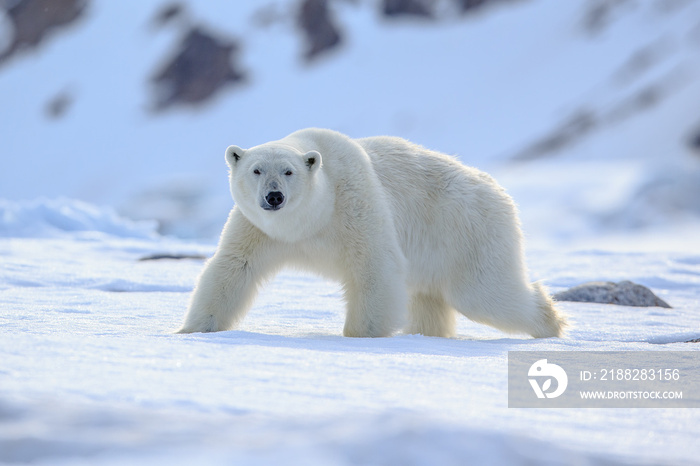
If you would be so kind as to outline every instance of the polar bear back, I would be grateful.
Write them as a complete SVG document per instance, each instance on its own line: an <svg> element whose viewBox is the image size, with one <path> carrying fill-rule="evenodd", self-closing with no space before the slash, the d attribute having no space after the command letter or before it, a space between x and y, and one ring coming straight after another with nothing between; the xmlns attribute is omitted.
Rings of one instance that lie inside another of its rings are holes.
<svg viewBox="0 0 700 466"><path fill-rule="evenodd" d="M392 212L400 245L409 262L408 283L412 288L429 290L446 286L459 274L458 280L476 278L480 271L494 269L490 267L480 267L479 262L487 261L513 263L513 255L522 255L520 248L521 240L515 205L510 197L490 176L474 168L467 167L451 157L395 137L373 137L356 140L369 155L374 170L383 187ZM472 273L475 277L464 277L464 273ZM521 271L510 269L518 276Z"/></svg>
<svg viewBox="0 0 700 466"><path fill-rule="evenodd" d="M489 175L477 169L463 165L454 158L399 138L383 136L355 139L328 129L308 128L291 134L280 141L303 151L315 150L323 155L323 172L335 182L337 204L342 204L349 193L357 193L373 200L368 205L386 212L404 256L408 259L407 284L413 291L445 293L449 289L488 283L490 288L501 282L527 283L526 270L523 266L522 237L515 204L502 187ZM357 194L352 194L348 200L355 202Z"/></svg>

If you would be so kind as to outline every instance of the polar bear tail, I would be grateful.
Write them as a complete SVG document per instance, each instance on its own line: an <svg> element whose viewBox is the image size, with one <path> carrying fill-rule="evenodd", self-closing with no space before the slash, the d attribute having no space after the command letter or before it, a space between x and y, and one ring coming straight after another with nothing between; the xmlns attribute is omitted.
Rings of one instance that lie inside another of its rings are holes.
<svg viewBox="0 0 700 466"><path fill-rule="evenodd" d="M540 324L537 329L532 335L537 338L552 337L561 337L569 325L565 316L560 310L556 308L555 304L545 287L540 282L533 282L532 286L534 293L535 302L540 313Z"/></svg>

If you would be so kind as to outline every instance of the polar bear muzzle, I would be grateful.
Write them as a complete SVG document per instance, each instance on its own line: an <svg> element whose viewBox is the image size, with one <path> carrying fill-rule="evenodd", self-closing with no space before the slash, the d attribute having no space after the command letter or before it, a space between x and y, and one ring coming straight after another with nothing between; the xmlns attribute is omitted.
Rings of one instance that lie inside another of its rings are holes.
<svg viewBox="0 0 700 466"><path fill-rule="evenodd" d="M273 211L281 209L284 203L285 199L284 194L279 191L273 191L268 193L265 197L265 202L262 206L263 209Z"/></svg>

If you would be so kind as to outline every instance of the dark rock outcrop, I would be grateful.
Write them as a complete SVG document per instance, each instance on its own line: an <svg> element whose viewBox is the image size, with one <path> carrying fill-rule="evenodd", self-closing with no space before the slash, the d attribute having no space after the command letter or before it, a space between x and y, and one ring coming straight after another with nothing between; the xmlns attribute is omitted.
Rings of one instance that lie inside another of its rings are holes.
<svg viewBox="0 0 700 466"><path fill-rule="evenodd" d="M461 9L464 12L480 8L491 1L489 0L457 0L457 4Z"/></svg>
<svg viewBox="0 0 700 466"><path fill-rule="evenodd" d="M176 104L197 104L207 100L224 87L244 80L244 75L233 63L233 56L240 48L235 41L217 37L211 33L199 27L194 27L185 34L174 55L152 79L156 89L156 95L154 105L155 110L160 111Z"/></svg>
<svg viewBox="0 0 700 466"><path fill-rule="evenodd" d="M312 60L322 53L338 46L342 41L342 37L340 32L332 17L329 9L327 0L305 0L301 3L297 18L297 24L304 36L307 45L306 50L304 55L307 60Z"/></svg>
<svg viewBox="0 0 700 466"><path fill-rule="evenodd" d="M506 1L523 1L521 0L455 0L462 13L469 13L477 11L488 5L499 3L502 3Z"/></svg>
<svg viewBox="0 0 700 466"><path fill-rule="evenodd" d="M186 7L181 3L176 2L167 4L158 11L153 20L153 25L156 27L160 27L165 26L179 19L186 17Z"/></svg>
<svg viewBox="0 0 700 466"><path fill-rule="evenodd" d="M45 107L45 112L48 118L53 119L58 119L64 116L72 105L75 99L75 97L71 91L67 90L63 90L57 94L51 99L48 101Z"/></svg>
<svg viewBox="0 0 700 466"><path fill-rule="evenodd" d="M689 139L689 146L695 151L699 153L700 153L700 130L699 128Z"/></svg>
<svg viewBox="0 0 700 466"><path fill-rule="evenodd" d="M382 0L382 15L390 18L409 17L432 19L448 19L454 16L444 11L442 13L438 12L445 9L439 7L437 0ZM481 11L484 7L499 3L517 1L523 0L453 0L453 4L457 9L459 13L466 14L475 13Z"/></svg>
<svg viewBox="0 0 700 466"><path fill-rule="evenodd" d="M71 24L83 15L87 4L87 0L20 0L16 2L7 2L8 6L4 8L7 16L12 25L12 36L8 46L4 50L0 50L0 65L16 53L24 49L30 49L38 46L55 30L60 29ZM3 8L3 3L0 3L0 8Z"/></svg>
<svg viewBox="0 0 700 466"><path fill-rule="evenodd" d="M595 0L587 2L583 23L585 30L592 34L598 33L604 30L621 16L621 12L626 8L633 8L635 2L632 0Z"/></svg>
<svg viewBox="0 0 700 466"><path fill-rule="evenodd" d="M164 253L155 254L144 256L138 259L138 260L142 262L146 261L169 260L182 260L186 259L201 260L205 260L209 257L199 254L186 254Z"/></svg>
<svg viewBox="0 0 700 466"><path fill-rule="evenodd" d="M587 109L581 109L566 120L559 126L555 128L547 135L536 141L512 158L517 161L528 161L552 156L569 146L589 135L598 126L598 119L594 112Z"/></svg>
<svg viewBox="0 0 700 466"><path fill-rule="evenodd" d="M636 284L630 281L622 281L618 283L610 282L591 282L576 286L565 291L556 294L552 297L557 301L588 302L643 307L655 307L671 308L671 306L661 299L656 296L652 291L642 285Z"/></svg>
<svg viewBox="0 0 700 466"><path fill-rule="evenodd" d="M414 17L433 18L434 14L434 0L384 0L382 10L383 15L389 17L411 16Z"/></svg>

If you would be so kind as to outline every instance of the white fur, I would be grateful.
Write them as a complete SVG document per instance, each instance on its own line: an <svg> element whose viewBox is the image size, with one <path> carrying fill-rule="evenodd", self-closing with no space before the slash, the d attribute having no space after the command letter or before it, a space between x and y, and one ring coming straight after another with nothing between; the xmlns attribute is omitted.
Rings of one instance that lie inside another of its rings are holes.
<svg viewBox="0 0 700 466"><path fill-rule="evenodd" d="M331 130L305 129L281 139L245 150L233 145L226 150L234 208L223 231L217 252L205 267L194 292L181 333L232 329L250 309L260 283L285 266L298 266L342 282L347 308L344 336L387 336L403 327L407 309L409 319L408 332L437 336L454 336L456 310L471 319L510 332L524 332L536 337L560 336L566 323L540 284L529 284L523 257L521 233L514 202L490 176L442 154L428 150L399 138L379 137L354 140ZM265 199L271 191L284 196L284 202L274 211Z"/></svg>

